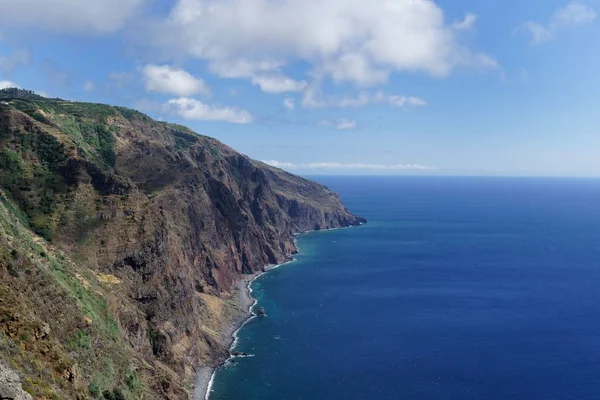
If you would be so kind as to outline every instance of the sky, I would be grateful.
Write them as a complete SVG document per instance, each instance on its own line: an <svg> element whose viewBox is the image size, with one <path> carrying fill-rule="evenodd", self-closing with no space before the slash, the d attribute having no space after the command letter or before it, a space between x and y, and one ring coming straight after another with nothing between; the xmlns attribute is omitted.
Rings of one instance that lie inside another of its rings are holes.
<svg viewBox="0 0 600 400"><path fill-rule="evenodd" d="M30 89L45 96L125 106L137 109L157 119L184 124L202 134L212 136L253 158L304 175L345 174L553 176L600 176L600 26L597 15L600 0L159 0L1 0L0 5L0 87L15 86Z"/></svg>

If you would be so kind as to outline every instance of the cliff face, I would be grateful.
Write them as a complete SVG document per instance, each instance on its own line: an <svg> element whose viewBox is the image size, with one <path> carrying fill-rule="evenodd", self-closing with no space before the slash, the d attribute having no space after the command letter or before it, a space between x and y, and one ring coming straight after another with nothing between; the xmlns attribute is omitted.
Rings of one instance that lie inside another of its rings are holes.
<svg viewBox="0 0 600 400"><path fill-rule="evenodd" d="M232 292L239 277L262 269L265 265L283 262L295 251L292 234L304 231L355 225L365 221L346 210L337 195L325 187L250 159L213 139L196 134L185 127L154 121L142 114L128 109L39 98L23 92L0 91L0 98L10 105L0 105L0 227L0 311L5 312L0 318L0 356L21 360L10 366L26 375L23 388L38 397L46 390L62 398L94 396L111 389L114 396L186 398L196 366L214 363L227 353L222 334L239 311ZM56 357L50 357L39 347L50 346ZM55 368L57 358L62 362L61 368Z"/></svg>

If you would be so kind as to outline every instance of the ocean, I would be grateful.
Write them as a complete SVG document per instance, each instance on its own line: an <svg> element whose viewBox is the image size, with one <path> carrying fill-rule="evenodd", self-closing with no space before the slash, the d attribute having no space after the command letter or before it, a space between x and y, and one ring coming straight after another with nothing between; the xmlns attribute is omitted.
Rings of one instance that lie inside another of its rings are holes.
<svg viewBox="0 0 600 400"><path fill-rule="evenodd" d="M527 400L600 399L600 179L426 177L312 177L338 192L349 209L370 221L362 227L306 234L299 238L300 253L296 261L263 275L252 284L253 295L266 310L267 317L253 319L240 330L237 349L252 356L238 359L217 372L209 400L377 400L382 399L431 400Z"/></svg>

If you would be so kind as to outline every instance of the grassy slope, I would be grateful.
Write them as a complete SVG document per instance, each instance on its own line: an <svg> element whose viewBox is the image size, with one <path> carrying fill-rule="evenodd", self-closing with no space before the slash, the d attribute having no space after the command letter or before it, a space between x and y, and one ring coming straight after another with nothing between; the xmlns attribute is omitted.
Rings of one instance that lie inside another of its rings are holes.
<svg viewBox="0 0 600 400"><path fill-rule="evenodd" d="M106 277L100 277L76 264L64 254L30 231L23 223L14 205L0 191L0 267L0 299L0 357L9 361L11 367L20 372L23 379L24 389L36 398L58 399L93 396L98 397L105 391L123 393L126 398L139 398L146 391L140 381L138 369L142 366L131 361L136 359L121 335L117 322L110 312L110 294L102 280L107 281Z"/></svg>
<svg viewBox="0 0 600 400"><path fill-rule="evenodd" d="M100 105L68 102L0 92L0 100L11 102L10 110L0 123L0 194L0 358L9 360L11 366L23 376L24 388L36 398L153 398L140 378L150 367L134 354L131 345L124 339L113 309L122 305L114 295L119 279L96 274L80 260L71 258L50 244L58 234L67 230L71 236L83 238L98 220L86 218L98 211L101 198L90 188L73 191L64 170L67 154L76 152L96 166L101 174L110 176L115 160L115 132L106 124L107 119L122 113L130 117L149 118L132 110ZM44 125L42 131L37 124L26 121L15 109L21 111ZM8 115L18 119L26 129L12 127Z"/></svg>

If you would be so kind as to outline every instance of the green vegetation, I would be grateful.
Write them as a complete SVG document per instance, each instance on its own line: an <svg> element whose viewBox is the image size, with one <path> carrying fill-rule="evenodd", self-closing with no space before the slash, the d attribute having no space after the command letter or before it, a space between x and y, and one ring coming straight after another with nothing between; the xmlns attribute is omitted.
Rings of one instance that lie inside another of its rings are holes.
<svg viewBox="0 0 600 400"><path fill-rule="evenodd" d="M111 391L106 389L103 393L103 398L106 400L125 400L125 396L124 396L122 391L118 388L115 388Z"/></svg>
<svg viewBox="0 0 600 400"><path fill-rule="evenodd" d="M76 155L92 163L94 167L109 174L113 171L116 163L115 147L119 130L116 126L108 124L108 119L119 114L115 108L106 105L85 103L74 103L56 99L46 99L31 92L18 89L0 89L0 98L9 102L12 107L29 115L42 124L26 123L16 130L4 114L0 119L0 188L4 189L17 204L18 214L24 224L48 240L54 240L58 230L76 219L68 211L75 200L69 182L78 172L69 165L69 159ZM82 237L97 226L98 221L86 218L76 218L77 228Z"/></svg>
<svg viewBox="0 0 600 400"><path fill-rule="evenodd" d="M138 392L143 386L136 371L130 371L126 376L125 381L126 385L131 392Z"/></svg>
<svg viewBox="0 0 600 400"><path fill-rule="evenodd" d="M114 149L116 142L116 140L112 132L107 128L105 124L98 122L94 122L90 123L84 123L80 124L80 129L83 134L85 142L94 149L97 154L99 154L104 163L112 167L115 167L116 157Z"/></svg>
<svg viewBox="0 0 600 400"><path fill-rule="evenodd" d="M93 382L89 384L88 389L89 392L92 397L97 398L100 396L101 391L100 386L95 382Z"/></svg>
<svg viewBox="0 0 600 400"><path fill-rule="evenodd" d="M14 269L11 279L0 279L0 358L10 361L10 367L20 372L24 389L35 398L58 399L94 397L100 399L103 392L109 391L113 399L135 399L147 390L131 364L132 356L127 353L128 345L125 341L114 315L110 312L105 291L93 278L92 274L35 238L12 211L16 209L0 189L0 268ZM76 385L72 375L77 373L77 381L85 382L83 388ZM22 296L30 290L34 290L37 296ZM53 329L44 328L47 321ZM86 320L90 322L84 327Z"/></svg>
<svg viewBox="0 0 600 400"><path fill-rule="evenodd" d="M175 129L171 131L173 137L175 142L175 150L181 150L186 149L198 141L198 136L194 133L190 133L186 130Z"/></svg>
<svg viewBox="0 0 600 400"><path fill-rule="evenodd" d="M123 117L130 121L136 120L147 121L151 121L151 118L145 114L135 110L124 107L115 107L115 109L119 111Z"/></svg>
<svg viewBox="0 0 600 400"><path fill-rule="evenodd" d="M36 152L45 167L49 170L56 172L63 166L67 159L64 145L57 140L54 136L47 134L38 134L34 136L30 135L24 136L21 142L21 146L29 150L28 145Z"/></svg>
<svg viewBox="0 0 600 400"><path fill-rule="evenodd" d="M0 99L7 101L15 108L29 115L37 121L49 127L58 128L68 136L75 148L81 150L84 155L107 167L114 167L116 158L114 147L116 142L115 131L107 126L108 118L118 115L117 110L113 107L101 104L70 102L58 99L46 99L31 92L17 89L2 89L0 93ZM41 152L48 153L52 156L64 156L66 148L59 147L54 143L37 143ZM62 160L45 158L46 162L53 164ZM45 135L51 139L57 140L51 135ZM35 140L41 135L35 135L35 138L29 140Z"/></svg>
<svg viewBox="0 0 600 400"><path fill-rule="evenodd" d="M23 212L15 212L25 224L50 241L53 237L56 227L53 216L61 209L60 205L64 200L68 190L63 178L50 170L59 168L64 159L64 155L57 150L61 145L54 138L41 135L37 141L32 146L41 160L42 165L29 164L23 158L22 154L8 148L0 148L0 186L6 189L17 202Z"/></svg>
<svg viewBox="0 0 600 400"><path fill-rule="evenodd" d="M34 91L22 89L14 87L10 87L12 88L7 88L0 90L0 99L24 98L25 99L43 99L43 97L36 94Z"/></svg>
<svg viewBox="0 0 600 400"><path fill-rule="evenodd" d="M8 148L2 148L0 151L0 170L2 171L2 175L0 175L0 183L4 187L13 187L21 183L24 172L24 168L21 164L21 159L18 153Z"/></svg>
<svg viewBox="0 0 600 400"><path fill-rule="evenodd" d="M83 315L91 319L95 323L97 328L108 338L114 341L119 338L120 331L113 316L109 313L106 301L93 291L85 287L80 279L73 275L65 268L64 264L53 258L51 261L51 272L57 281L76 302ZM78 339L85 341L85 338L81 339L78 335ZM81 336L81 331L76 334Z"/></svg>
<svg viewBox="0 0 600 400"><path fill-rule="evenodd" d="M219 159L221 158L221 150L211 144L210 144L207 146L209 151L214 158L218 160Z"/></svg>
<svg viewBox="0 0 600 400"><path fill-rule="evenodd" d="M79 330L73 338L67 342L66 347L71 351L79 349L89 349L92 347L90 333L85 330Z"/></svg>

